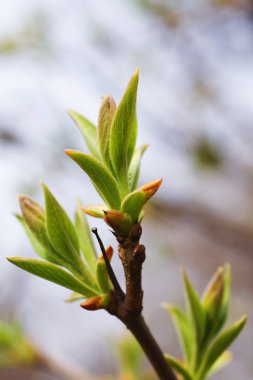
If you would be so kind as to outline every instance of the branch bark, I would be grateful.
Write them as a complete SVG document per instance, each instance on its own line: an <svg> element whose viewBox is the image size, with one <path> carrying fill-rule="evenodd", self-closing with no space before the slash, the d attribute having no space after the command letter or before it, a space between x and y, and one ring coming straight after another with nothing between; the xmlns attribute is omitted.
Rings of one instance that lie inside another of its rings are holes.
<svg viewBox="0 0 253 380"><path fill-rule="evenodd" d="M142 232L141 224L134 224L127 239L126 237L116 236L119 243L118 252L124 268L126 287L126 292L125 297L123 297L115 291L112 301L108 307L108 312L119 318L132 333L139 343L153 366L160 380L177 380L176 376L168 364L160 347L147 326L142 315L143 303L142 276L142 265L145 260L145 247L139 243Z"/></svg>

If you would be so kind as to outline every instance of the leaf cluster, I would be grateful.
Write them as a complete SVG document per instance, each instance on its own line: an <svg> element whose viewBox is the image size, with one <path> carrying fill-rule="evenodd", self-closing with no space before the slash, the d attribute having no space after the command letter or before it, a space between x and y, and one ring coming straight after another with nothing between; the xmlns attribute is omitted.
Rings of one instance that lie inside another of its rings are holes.
<svg viewBox="0 0 253 380"><path fill-rule="evenodd" d="M166 354L166 359L179 375L180 379L187 380L203 380L210 376L228 364L232 357L231 353L226 350L239 334L245 325L246 319L246 315L231 326L221 331L225 323L227 318L230 293L230 267L227 263L224 267L220 267L215 274L214 274L201 299L193 287L186 273L183 270L183 277L185 290L186 306L185 311L175 306L168 304L164 304L165 309L169 312L178 335L183 355L182 361Z"/></svg>

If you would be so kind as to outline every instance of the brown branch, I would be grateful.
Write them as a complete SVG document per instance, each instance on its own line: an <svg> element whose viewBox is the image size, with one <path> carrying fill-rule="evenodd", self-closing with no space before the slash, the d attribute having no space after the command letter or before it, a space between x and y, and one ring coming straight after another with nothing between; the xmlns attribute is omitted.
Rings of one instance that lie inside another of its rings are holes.
<svg viewBox="0 0 253 380"><path fill-rule="evenodd" d="M125 274L126 286L126 294L124 298L120 298L115 295L107 309L109 313L114 315L121 320L132 333L139 343L153 366L160 380L177 380L176 376L169 366L165 358L161 349L146 324L142 315L143 302L142 277L142 265L145 259L145 247L139 244L142 231L140 224L133 225L128 238L117 236L117 239L119 243L119 256L122 262Z"/></svg>

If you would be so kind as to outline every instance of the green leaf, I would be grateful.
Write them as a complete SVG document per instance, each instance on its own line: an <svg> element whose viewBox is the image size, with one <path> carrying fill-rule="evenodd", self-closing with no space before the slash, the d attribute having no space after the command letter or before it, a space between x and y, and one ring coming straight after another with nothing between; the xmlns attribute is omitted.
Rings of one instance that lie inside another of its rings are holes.
<svg viewBox="0 0 253 380"><path fill-rule="evenodd" d="M65 300L65 302L70 303L81 300L83 300L84 296L81 294L76 292L72 292L70 296Z"/></svg>
<svg viewBox="0 0 253 380"><path fill-rule="evenodd" d="M183 277L185 288L186 295L190 310L194 327L197 340L198 344L198 347L200 347L205 333L206 323L206 314L204 309L200 301L198 294L197 294L192 286L190 281L187 276L185 272L183 270Z"/></svg>
<svg viewBox="0 0 253 380"><path fill-rule="evenodd" d="M101 255L98 260L97 262L96 273L97 280L101 289L103 293L108 293L112 290L112 286L108 273L105 261L103 255ZM113 254L113 250L111 246L106 247L106 254L109 261L111 261L111 259Z"/></svg>
<svg viewBox="0 0 253 380"><path fill-rule="evenodd" d="M137 189L130 193L123 199L121 207L121 210L125 213L129 214L132 218L133 222L137 222L141 211L146 202L154 195L160 186L162 182L162 179L159 179L143 186L141 188Z"/></svg>
<svg viewBox="0 0 253 380"><path fill-rule="evenodd" d="M97 256L95 248L93 242L89 225L87 219L84 214L81 208L80 207L80 203L77 204L75 215L75 225L81 249L81 251L84 257L92 272L95 273L97 260Z"/></svg>
<svg viewBox="0 0 253 380"><path fill-rule="evenodd" d="M46 228L45 212L41 205L31 198L23 195L19 197L19 201L24 220L23 225L33 246L35 250L40 256L53 263L65 266L69 269L71 266L71 262L68 257L66 257L56 250L49 239Z"/></svg>
<svg viewBox="0 0 253 380"><path fill-rule="evenodd" d="M148 146L147 144L142 145L142 146L135 150L128 172L128 178L130 192L136 189L138 182L140 169L141 161L142 157Z"/></svg>
<svg viewBox="0 0 253 380"><path fill-rule="evenodd" d="M106 96L103 100L99 113L98 124L98 139L100 151L103 160L106 165L110 170L112 167L110 156L110 132L113 118L116 111L116 104L111 96Z"/></svg>
<svg viewBox="0 0 253 380"><path fill-rule="evenodd" d="M231 362L233 356L231 352L227 351L224 351L220 356L215 362L212 366L210 370L208 372L207 377L209 377L215 374L226 366Z"/></svg>
<svg viewBox="0 0 253 380"><path fill-rule="evenodd" d="M230 296L231 280L231 268L229 264L225 264L224 271L224 287L222 300L219 313L216 324L214 325L213 334L217 333L223 326L227 318L229 303Z"/></svg>
<svg viewBox="0 0 253 380"><path fill-rule="evenodd" d="M58 253L55 251L56 256L53 255L44 248L36 238L35 236L27 224L22 216L17 214L16 216L19 221L23 227L31 243L33 248L38 255L44 259L49 261L53 263L61 265L61 261L58 257Z"/></svg>
<svg viewBox="0 0 253 380"><path fill-rule="evenodd" d="M99 194L109 207L115 209L119 209L121 201L117 183L115 179L109 171L101 162L96 159L81 152L72 150L65 150L66 154L70 156L86 173L90 178Z"/></svg>
<svg viewBox="0 0 253 380"><path fill-rule="evenodd" d="M194 335L192 330L192 326L190 321L186 314L180 309L172 305L168 304L164 304L163 306L170 314L181 345L185 359L189 366L192 356L192 349L194 342Z"/></svg>
<svg viewBox="0 0 253 380"><path fill-rule="evenodd" d="M176 372L182 376L184 380L193 380L193 378L191 374L190 373L180 361L170 355L166 354L165 357L168 363Z"/></svg>
<svg viewBox="0 0 253 380"><path fill-rule="evenodd" d="M136 112L136 104L138 81L138 71L131 77L123 97L114 116L111 128L110 139L110 156L115 173L119 181L119 184L122 196L125 196L128 192L128 180L127 176L128 168L130 164L135 145L137 131Z"/></svg>
<svg viewBox="0 0 253 380"><path fill-rule="evenodd" d="M125 213L130 215L134 223L138 221L138 218L141 211L146 202L146 197L144 192L140 190L134 190L136 191L130 193L124 198L121 206L121 210Z"/></svg>
<svg viewBox="0 0 253 380"><path fill-rule="evenodd" d="M243 316L241 319L225 330L212 342L206 351L202 358L201 365L197 373L196 380L203 380L208 372L216 361L220 356L231 344L237 337L240 333L246 323L247 317Z"/></svg>
<svg viewBox="0 0 253 380"><path fill-rule="evenodd" d="M66 271L58 266L54 264L34 259L26 259L19 257L14 257L6 259L13 264L26 271L39 277L43 278L47 280L84 295L86 297L90 297L98 294L94 290L84 284L71 274Z"/></svg>
<svg viewBox="0 0 253 380"><path fill-rule="evenodd" d="M79 128L86 144L91 154L98 159L102 159L101 158L99 151L97 133L97 128L90 121L80 114L69 109L68 113L73 120Z"/></svg>
<svg viewBox="0 0 253 380"><path fill-rule="evenodd" d="M46 213L46 225L47 233L51 243L57 251L69 261L72 263L74 268L78 271L83 268L78 267L83 263L80 258L79 245L79 241L76 233L75 228L65 211L52 194L44 183L42 185L44 193Z"/></svg>
<svg viewBox="0 0 253 380"><path fill-rule="evenodd" d="M108 209L108 208L105 204L103 205L90 205L84 206L83 205L82 210L85 214L98 218L104 218L104 211L107 211Z"/></svg>

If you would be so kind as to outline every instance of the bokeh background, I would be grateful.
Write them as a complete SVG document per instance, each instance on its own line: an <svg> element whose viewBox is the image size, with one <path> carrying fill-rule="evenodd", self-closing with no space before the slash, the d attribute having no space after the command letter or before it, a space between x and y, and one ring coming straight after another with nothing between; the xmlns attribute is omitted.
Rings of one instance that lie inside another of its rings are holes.
<svg viewBox="0 0 253 380"><path fill-rule="evenodd" d="M0 2L0 181L0 313L2 318L15 317L23 327L25 334L41 351L62 361L66 358L93 374L116 373L116 362L113 346L125 330L119 322L102 311L94 313L85 312L76 304L66 304L63 300L68 297L68 292L62 288L26 274L6 262L5 256L35 256L23 231L13 215L18 210L17 193L27 193L42 202L40 182L42 178L72 216L77 196L86 204L99 200L86 176L63 153L63 148L86 149L79 132L65 112L69 108L79 111L96 124L101 95L111 93L118 102L128 80L136 68L140 68L140 80L138 97L139 144L148 143L150 147L143 160L141 184L163 177L165 182L147 213L144 223L143 241L148 248L143 278L145 291L145 316L165 351L179 355L179 349L169 316L160 307L162 300L183 305L183 292L179 268L183 265L200 293L219 264L231 262L233 270L233 295L230 312L230 322L247 312L249 319L247 327L232 348L235 358L232 364L213 379L248 379L252 378L253 306L252 299L253 277L253 3L249 0L126 0L121 1L11 0ZM98 226L105 244L114 243L111 234L104 225L93 219L90 226ZM123 275L116 257L113 262L120 279Z"/></svg>

